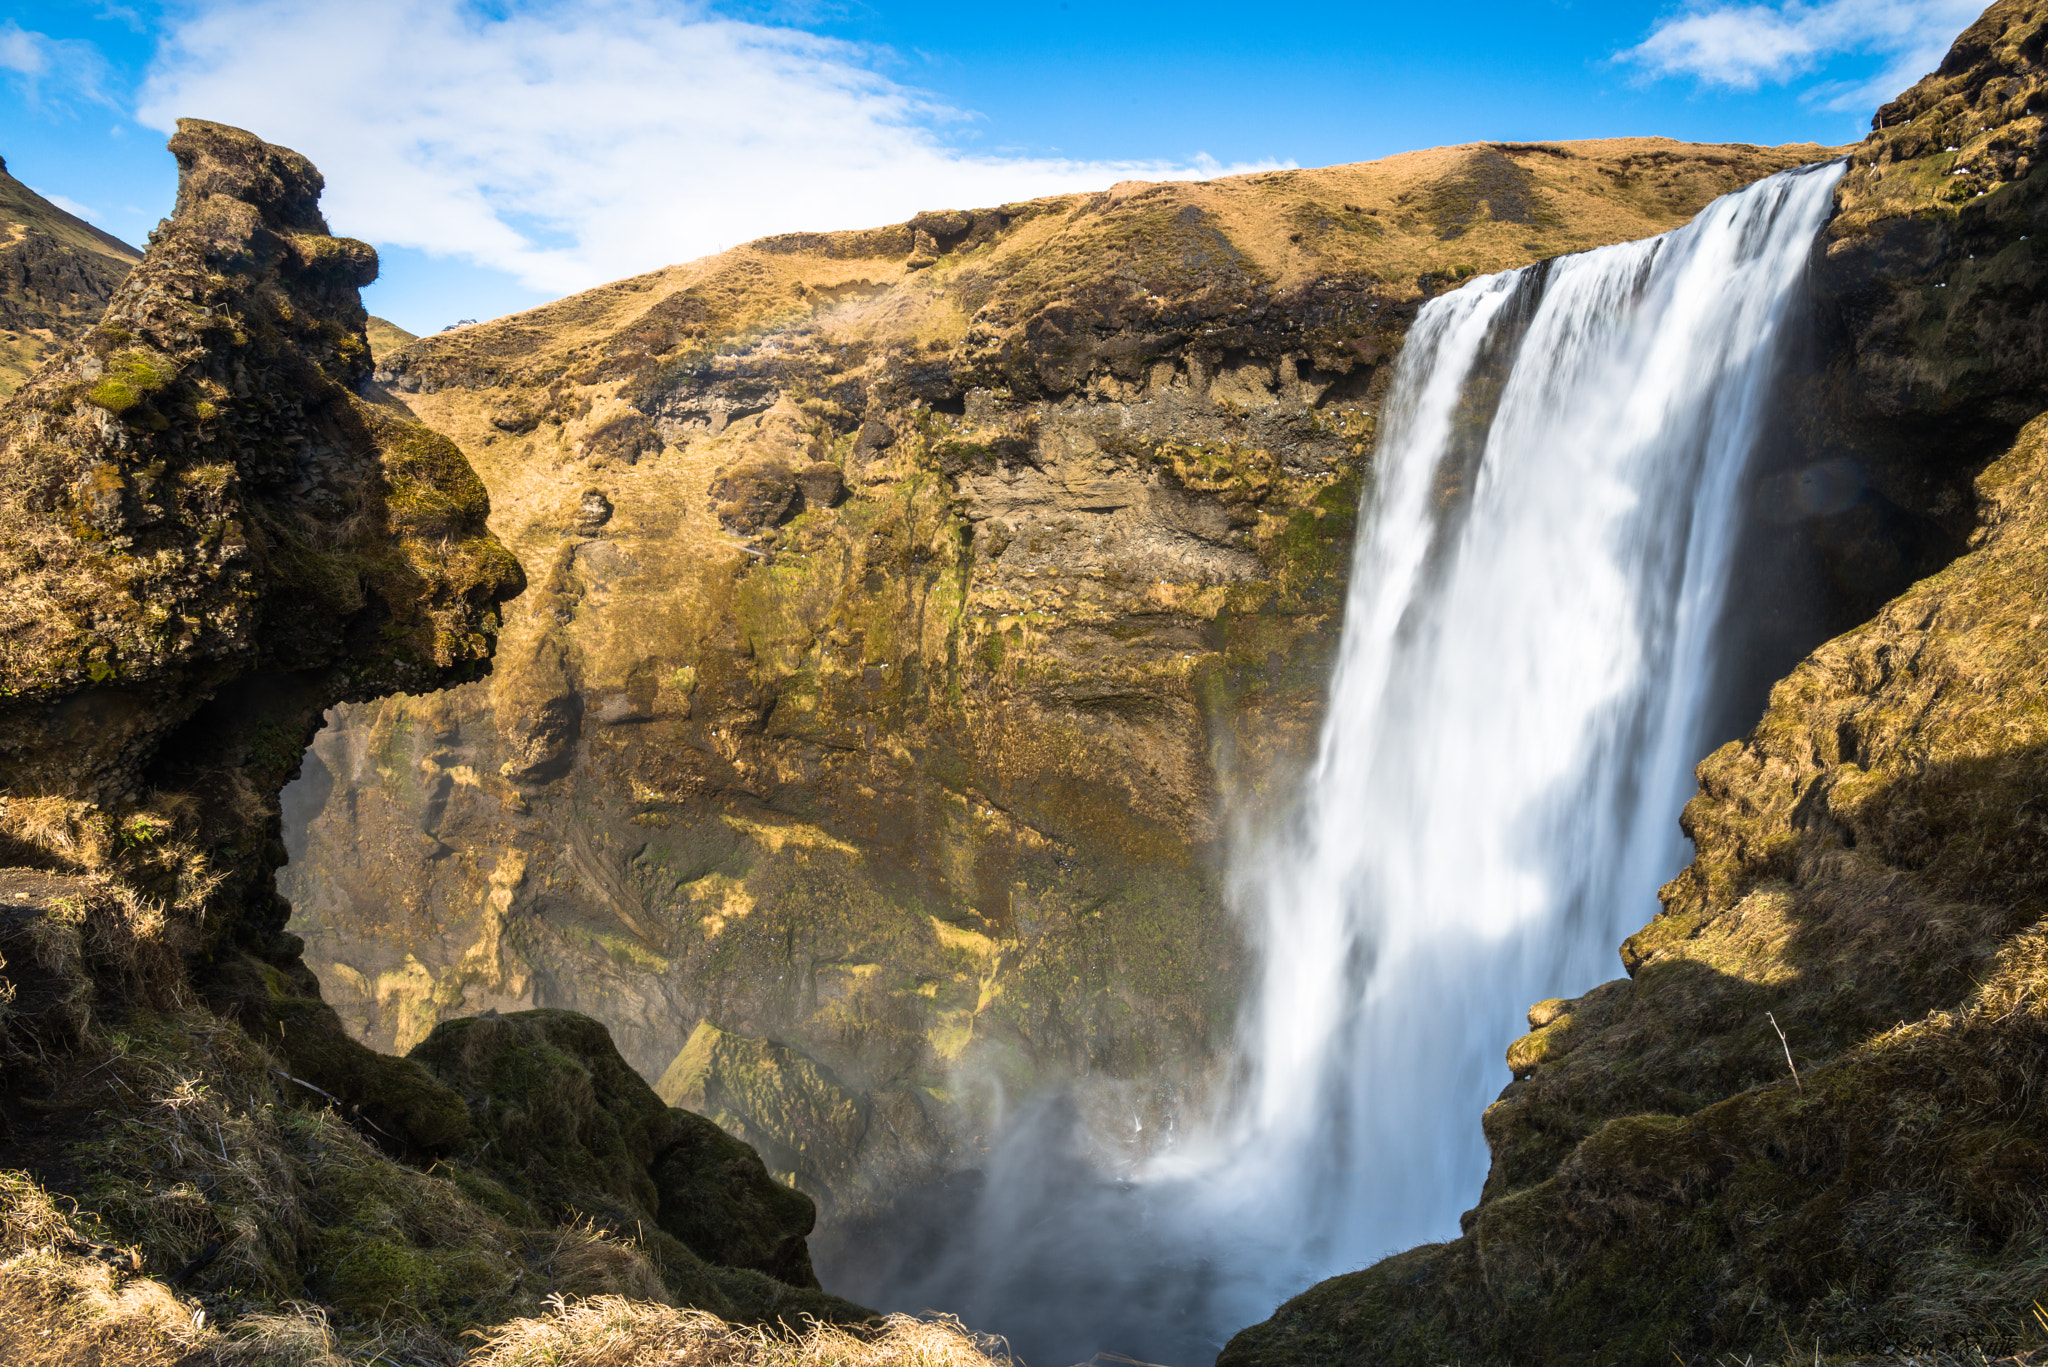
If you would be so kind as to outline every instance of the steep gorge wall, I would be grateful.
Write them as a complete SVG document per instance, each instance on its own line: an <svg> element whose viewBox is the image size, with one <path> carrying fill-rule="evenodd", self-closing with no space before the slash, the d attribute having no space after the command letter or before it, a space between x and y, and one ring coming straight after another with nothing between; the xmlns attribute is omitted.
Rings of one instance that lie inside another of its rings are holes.
<svg viewBox="0 0 2048 1367"><path fill-rule="evenodd" d="M1683 821L1697 857L1662 893L1663 911L1620 950L1629 975L1576 1000L1539 1002L1506 1059L1514 1079L1483 1118L1494 1166L1463 1236L1316 1286L1231 1342L1221 1364L1696 1361L1731 1354L1840 1360L1893 1347L2038 1344L2031 1307L2048 1272L2048 1122L2036 1084L2048 1056L2042 938L2048 907L2048 421L2048 283L2035 239L2048 220L2041 178L2048 6L2005 0L1960 37L1937 73L1879 112L1838 191L1838 213L1814 250L1820 353L1799 397L1818 450L1920 517L1929 555L1949 544L1957 557L1792 669L1752 732L1707 758Z"/></svg>
<svg viewBox="0 0 2048 1367"><path fill-rule="evenodd" d="M403 1050L448 1015L542 1003L603 1019L640 1073L757 1144L777 1171L843 1208L964 1165L1022 1099L1067 1079L1095 1079L1094 1102L1148 1122L1203 1085L1232 1024L1243 958L1217 870L1231 822L1272 819L1313 739L1387 364L1422 298L1476 272L1675 227L1713 196L1826 151L1622 142L1453 148L1360 165L933 214L884 230L782 237L412 346L380 362L384 387L461 443L491 491L497 524L536 582L507 620L497 675L486 684L337 711L291 795L293 859L282 880L325 993L360 1039Z"/></svg>

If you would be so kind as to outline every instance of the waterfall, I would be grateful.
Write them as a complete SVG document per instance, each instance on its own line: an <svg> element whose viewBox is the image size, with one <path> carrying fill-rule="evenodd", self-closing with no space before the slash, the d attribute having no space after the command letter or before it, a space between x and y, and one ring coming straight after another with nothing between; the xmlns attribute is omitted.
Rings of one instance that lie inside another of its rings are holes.
<svg viewBox="0 0 2048 1367"><path fill-rule="evenodd" d="M1501 1057L1530 1001L1581 992L1615 974L1614 946L1655 910L1654 892L1688 857L1675 822L1699 754L1745 466L1758 437L1781 334L1841 170L1833 165L1786 172L1716 201L1681 230L1476 280L1424 305L1406 341L1382 419L1324 734L1296 820L1238 861L1232 877L1261 965L1239 1032L1239 1083L1219 1117L1138 1173L1096 1176L1074 1157L1072 1127L1054 1106L1041 1112L997 1152L972 1222L896 1300L959 1310L977 1326L1011 1334L1034 1367L1055 1367L1103 1348L1184 1367L1309 1282L1423 1241L1453 1237L1487 1170L1478 1116L1505 1078Z"/></svg>
<svg viewBox="0 0 2048 1367"><path fill-rule="evenodd" d="M1690 792L1738 517L1737 494L1775 370L1776 343L1840 169L1787 172L1717 201L1681 230L1480 280L1425 307L1401 360L1365 516L1327 723L1298 826L1238 871L1259 941L1262 978L1242 1042L1251 1080L1240 1124L1275 1160L1283 1185L1314 1190L1300 1211L1329 1210L1327 1258L1337 1267L1455 1231L1457 1205L1474 1200L1486 1163L1476 1117L1502 1080L1501 1053L1528 1002L1581 991L1614 974L1613 947L1655 910L1654 891L1686 862L1675 816Z"/></svg>

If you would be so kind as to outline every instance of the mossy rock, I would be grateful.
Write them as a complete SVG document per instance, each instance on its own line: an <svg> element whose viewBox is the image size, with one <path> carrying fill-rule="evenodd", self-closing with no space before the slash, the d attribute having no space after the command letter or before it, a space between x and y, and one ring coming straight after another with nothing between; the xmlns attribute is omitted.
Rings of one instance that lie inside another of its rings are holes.
<svg viewBox="0 0 2048 1367"><path fill-rule="evenodd" d="M568 1011L538 1010L500 1016L495 1013L443 1022L408 1055L467 1099L474 1119L473 1152L483 1166L555 1219L576 1211L629 1227L634 1220L651 1218L659 1205L659 1190L648 1171L668 1145L673 1126L668 1108L619 1056L605 1027L590 1018Z"/></svg>
<svg viewBox="0 0 2048 1367"><path fill-rule="evenodd" d="M696 1261L774 1278L785 1288L818 1290L805 1242L816 1217L811 1198L772 1179L757 1152L701 1116L671 1108L621 1059L605 1026L576 1012L543 1009L506 1015L489 1014L441 1023L409 1056L468 1099L475 1125L464 1159L554 1220L588 1217L603 1225L658 1244L655 1230L678 1244L656 1260L681 1295L703 1277L687 1265ZM741 1280L742 1299L764 1301L751 1281Z"/></svg>
<svg viewBox="0 0 2048 1367"><path fill-rule="evenodd" d="M421 1154L443 1154L459 1146L470 1133L469 1109L461 1096L436 1080L421 1063L378 1053L350 1038L333 1009L317 997L317 987L302 967L295 978L254 956L242 955L216 964L212 988L217 1006L282 1057L302 1101L320 1106L330 1099L367 1118L373 1129L400 1147Z"/></svg>
<svg viewBox="0 0 2048 1367"><path fill-rule="evenodd" d="M654 1166L653 1175L661 1194L658 1216L661 1226L712 1263L758 1271L794 1288L818 1287L805 1240L815 1221L815 1205L807 1195L772 1179L757 1151L704 1117L673 1108L675 1140Z"/></svg>

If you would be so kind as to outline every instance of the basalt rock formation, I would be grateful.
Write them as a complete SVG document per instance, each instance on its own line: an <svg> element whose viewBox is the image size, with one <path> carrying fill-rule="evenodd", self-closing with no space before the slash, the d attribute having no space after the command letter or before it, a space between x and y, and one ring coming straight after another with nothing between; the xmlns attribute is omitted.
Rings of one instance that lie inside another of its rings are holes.
<svg viewBox="0 0 2048 1367"><path fill-rule="evenodd" d="M273 880L283 859L277 799L328 708L401 690L424 692L484 677L521 568L486 526L490 500L455 443L375 395L359 290L377 271L368 245L330 235L317 206L322 179L304 158L233 128L185 120L169 146L181 169L177 208L98 320L0 405L0 1101L0 1358L63 1361L62 1344L131 1361L265 1361L263 1315L305 1301L348 1332L410 1334L413 1354L452 1362L460 1329L537 1312L546 1294L620 1291L745 1319L865 1319L868 1312L818 1291L804 1247L813 1207L709 1121L671 1109L621 1062L599 1024L558 1012L449 1023L408 1060L375 1053L345 1033L301 959ZM279 1333L333 1337L315 1321L289 1319ZM204 1323L240 1317L252 1327L224 1338Z"/></svg>
<svg viewBox="0 0 2048 1367"><path fill-rule="evenodd" d="M1713 197L1827 150L1620 141L1446 148L1362 165L1111 191L919 217L884 229L775 237L499 321L423 339L379 361L385 390L460 443L491 492L497 526L537 581L509 614L491 681L338 709L290 795L292 862L282 878L324 992L360 1040L405 1050L453 1014L537 1006L572 1007L607 1023L624 1057L670 1101L699 1107L758 1147L771 1168L848 1216L909 1185L970 1165L1011 1106L1059 1082L1096 1079L1095 1101L1147 1121L1203 1082L1231 1025L1243 958L1216 870L1231 821L1263 821L1313 740L1386 365L1421 299L1477 272L1675 227Z"/></svg>
<svg viewBox="0 0 2048 1367"><path fill-rule="evenodd" d="M80 335L95 322L141 254L133 248L49 202L7 173L5 161L0 159L0 255L0 398L10 393L47 358Z"/></svg>
<svg viewBox="0 0 2048 1367"><path fill-rule="evenodd" d="M120 284L141 258L141 252L56 206L8 174L4 158L0 160L0 254L0 399L11 393L65 344L75 341L100 318ZM385 320L370 315L364 334L374 357L414 341L414 335Z"/></svg>
<svg viewBox="0 0 2048 1367"><path fill-rule="evenodd" d="M1930 545L1950 537L1954 559L1801 662L1775 689L1756 729L1707 758L1683 820L1697 857L1662 893L1663 911L1621 948L1628 975L1575 1000L1539 1002L1507 1056L1515 1079L1483 1118L1494 1166L1463 1236L1316 1286L1231 1342L1221 1364L1704 1361L1724 1354L1823 1360L1920 1345L2033 1346L2042 1336L2031 1307L2048 1272L2048 1121L2037 1083L2048 1060L2048 715L2048 355L2048 273L2034 239L2048 223L2042 178L2048 5L2002 0L1959 38L1938 71L1879 112L1838 190L1838 213L1814 250L1821 355L1804 395L1818 447L1924 516Z"/></svg>

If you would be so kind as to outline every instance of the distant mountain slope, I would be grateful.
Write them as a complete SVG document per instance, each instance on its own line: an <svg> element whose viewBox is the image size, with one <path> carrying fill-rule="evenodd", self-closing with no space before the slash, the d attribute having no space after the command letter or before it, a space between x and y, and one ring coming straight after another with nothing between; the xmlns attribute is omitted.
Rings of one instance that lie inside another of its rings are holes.
<svg viewBox="0 0 2048 1367"><path fill-rule="evenodd" d="M0 158L0 396L10 395L58 344L78 336L100 316L116 288L142 256L138 250L49 202L6 172L5 160Z"/></svg>
<svg viewBox="0 0 2048 1367"><path fill-rule="evenodd" d="M366 334L374 359L379 360L418 339L416 335L387 320L372 315L367 319Z"/></svg>

